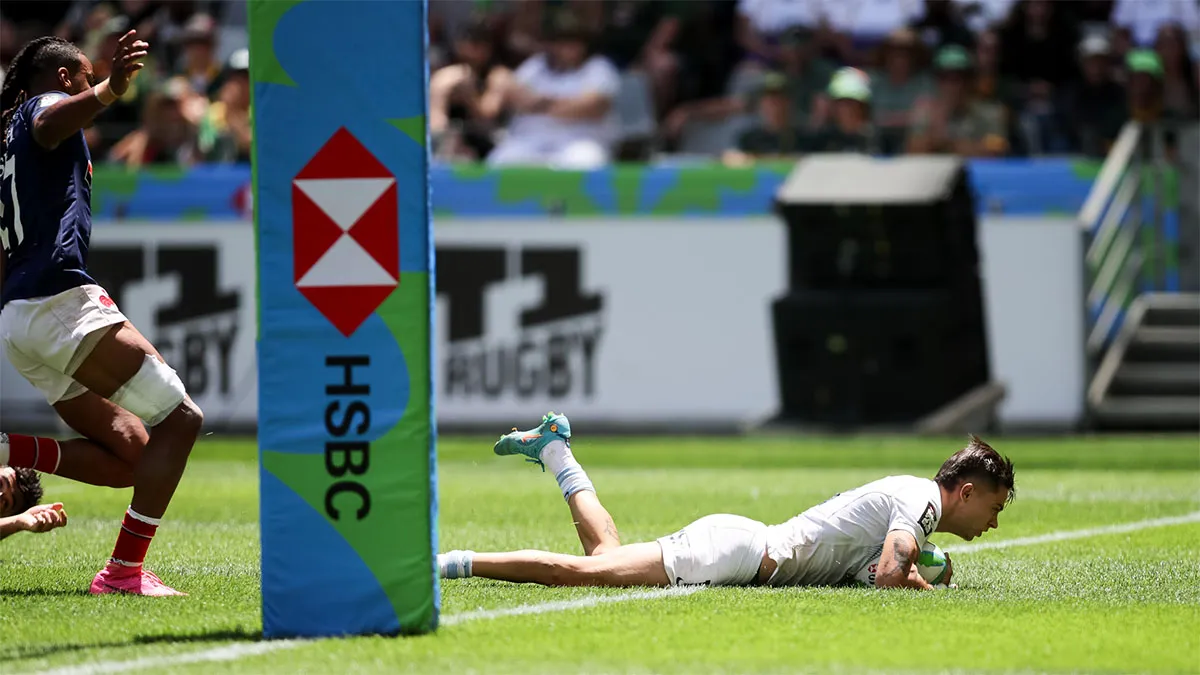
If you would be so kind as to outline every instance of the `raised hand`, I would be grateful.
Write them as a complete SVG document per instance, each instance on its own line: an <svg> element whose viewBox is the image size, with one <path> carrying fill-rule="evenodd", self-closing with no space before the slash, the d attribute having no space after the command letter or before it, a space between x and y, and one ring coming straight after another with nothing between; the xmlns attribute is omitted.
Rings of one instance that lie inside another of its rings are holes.
<svg viewBox="0 0 1200 675"><path fill-rule="evenodd" d="M125 93L134 74L146 65L141 61L148 55L148 43L137 39L137 30L130 30L120 38L117 48L113 56L109 85L111 91L119 97Z"/></svg>

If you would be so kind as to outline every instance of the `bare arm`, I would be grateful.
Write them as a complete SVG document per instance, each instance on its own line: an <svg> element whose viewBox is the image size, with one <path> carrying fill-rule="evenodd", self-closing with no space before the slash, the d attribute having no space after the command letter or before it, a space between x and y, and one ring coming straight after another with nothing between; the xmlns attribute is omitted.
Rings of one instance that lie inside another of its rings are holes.
<svg viewBox="0 0 1200 675"><path fill-rule="evenodd" d="M131 30L122 37L113 58L112 74L108 79L92 88L56 102L36 116L32 130L35 141L46 149L54 149L64 140L87 126L98 113L126 92L132 75L145 66L140 60L147 55L148 43L136 39L136 31Z"/></svg>
<svg viewBox="0 0 1200 675"><path fill-rule="evenodd" d="M663 51L669 49L678 35L681 23L677 16L669 16L661 19L656 26L649 39L644 49L645 52Z"/></svg>
<svg viewBox="0 0 1200 675"><path fill-rule="evenodd" d="M589 93L578 97L553 100L546 109L547 114L561 119L576 120L593 120L603 118L611 108L611 98L605 95L596 93Z"/></svg>
<svg viewBox="0 0 1200 675"><path fill-rule="evenodd" d="M91 89L63 99L52 105L34 119L32 131L35 141L43 148L54 149L64 140L87 126L96 115L106 107L97 97L93 91Z"/></svg>
<svg viewBox="0 0 1200 675"><path fill-rule="evenodd" d="M432 132L440 132L448 128L449 118L448 112L452 92L468 77L467 66L459 64L444 67L434 72L430 79L429 88L429 110L430 114L429 127Z"/></svg>
<svg viewBox="0 0 1200 675"><path fill-rule="evenodd" d="M36 506L18 515L0 518L0 540L20 531L44 532L67 525L67 516L61 503L55 503Z"/></svg>
<svg viewBox="0 0 1200 675"><path fill-rule="evenodd" d="M513 77L512 71L503 67L496 67L489 73L484 91L478 102L478 113L482 119L490 122L499 117L507 103L507 96Z"/></svg>
<svg viewBox="0 0 1200 675"><path fill-rule="evenodd" d="M919 549L915 538L911 533L901 530L893 530L887 534L884 544L876 577L876 588L910 588L928 590L934 588L919 575L915 563L919 554Z"/></svg>

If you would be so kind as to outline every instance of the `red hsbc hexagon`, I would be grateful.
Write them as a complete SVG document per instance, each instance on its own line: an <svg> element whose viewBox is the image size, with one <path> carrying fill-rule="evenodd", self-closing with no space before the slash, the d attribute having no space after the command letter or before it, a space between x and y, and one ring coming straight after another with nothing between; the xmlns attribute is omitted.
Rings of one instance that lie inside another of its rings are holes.
<svg viewBox="0 0 1200 675"><path fill-rule="evenodd" d="M395 289L399 282L399 243L398 192L395 178L379 160L345 128L340 128L296 176L292 182L294 282L298 290L340 331L348 337L362 324Z"/></svg>

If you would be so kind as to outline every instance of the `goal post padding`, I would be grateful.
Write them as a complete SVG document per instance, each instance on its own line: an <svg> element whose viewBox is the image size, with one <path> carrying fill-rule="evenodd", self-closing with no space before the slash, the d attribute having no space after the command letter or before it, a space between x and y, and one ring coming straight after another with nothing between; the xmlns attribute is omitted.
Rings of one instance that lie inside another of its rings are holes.
<svg viewBox="0 0 1200 675"><path fill-rule="evenodd" d="M263 620L266 637L422 633L437 625L435 432L430 371L433 277L426 119L426 2L248 0L254 123L253 182L258 268L258 361Z"/></svg>

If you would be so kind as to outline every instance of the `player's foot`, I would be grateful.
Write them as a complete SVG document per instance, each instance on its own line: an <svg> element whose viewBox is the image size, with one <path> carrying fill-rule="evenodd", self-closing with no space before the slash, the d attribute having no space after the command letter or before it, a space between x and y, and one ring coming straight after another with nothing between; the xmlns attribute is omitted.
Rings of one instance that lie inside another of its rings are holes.
<svg viewBox="0 0 1200 675"><path fill-rule="evenodd" d="M527 456L529 460L545 469L541 456L543 448L552 441L558 440L569 444L571 435L569 419L564 415L555 413L551 411L544 416L539 427L526 431L520 431L514 428L512 432L501 437L494 446L494 453L501 456L520 454Z"/></svg>
<svg viewBox="0 0 1200 675"><path fill-rule="evenodd" d="M111 562L95 576L90 588L90 593L95 595L115 593L122 593L157 597L168 596L186 596L187 594L176 590L166 585L153 573L141 567L132 567Z"/></svg>

